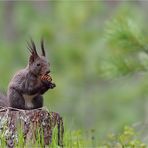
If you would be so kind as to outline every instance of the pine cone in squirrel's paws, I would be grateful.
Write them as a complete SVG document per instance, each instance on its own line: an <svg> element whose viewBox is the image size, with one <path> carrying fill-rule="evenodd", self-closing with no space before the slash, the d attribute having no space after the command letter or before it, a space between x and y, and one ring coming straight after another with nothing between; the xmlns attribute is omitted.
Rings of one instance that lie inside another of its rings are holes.
<svg viewBox="0 0 148 148"><path fill-rule="evenodd" d="M49 82L53 81L52 80L51 76L49 75L42 75L41 78L41 80L45 80Z"/></svg>
<svg viewBox="0 0 148 148"><path fill-rule="evenodd" d="M50 75L43 75L40 77L43 82L44 83L49 87L47 88L54 89L52 88L56 87L55 83L52 83L52 79Z"/></svg>

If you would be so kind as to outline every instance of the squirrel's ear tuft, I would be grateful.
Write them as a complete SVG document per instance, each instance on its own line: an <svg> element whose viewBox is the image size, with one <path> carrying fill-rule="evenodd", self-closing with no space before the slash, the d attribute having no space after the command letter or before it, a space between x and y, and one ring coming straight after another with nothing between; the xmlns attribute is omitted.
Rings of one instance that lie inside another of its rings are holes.
<svg viewBox="0 0 148 148"><path fill-rule="evenodd" d="M31 39L30 43L28 42L27 41L28 46L27 47L30 52L32 56L33 56L35 57L33 58L38 57L38 53L37 53L35 44L33 40Z"/></svg>
<svg viewBox="0 0 148 148"><path fill-rule="evenodd" d="M42 56L46 56L44 48L44 42L42 38L41 40L41 44Z"/></svg>

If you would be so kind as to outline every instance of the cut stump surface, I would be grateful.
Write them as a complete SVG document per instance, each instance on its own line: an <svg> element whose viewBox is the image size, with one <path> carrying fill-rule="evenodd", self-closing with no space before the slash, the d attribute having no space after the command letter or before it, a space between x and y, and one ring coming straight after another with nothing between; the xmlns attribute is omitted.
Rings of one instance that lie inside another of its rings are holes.
<svg viewBox="0 0 148 148"><path fill-rule="evenodd" d="M4 108L0 109L0 134L4 135L5 140L8 147L14 147L19 141L19 134L22 133L24 145L27 144L36 142L38 137L40 136L40 138L39 139L43 141L43 145L47 145L51 144L52 140L53 130L55 128L57 128L57 143L59 146L63 146L63 137L64 129L62 117L57 113L53 112L49 112L45 109L24 110L19 110L8 108Z"/></svg>

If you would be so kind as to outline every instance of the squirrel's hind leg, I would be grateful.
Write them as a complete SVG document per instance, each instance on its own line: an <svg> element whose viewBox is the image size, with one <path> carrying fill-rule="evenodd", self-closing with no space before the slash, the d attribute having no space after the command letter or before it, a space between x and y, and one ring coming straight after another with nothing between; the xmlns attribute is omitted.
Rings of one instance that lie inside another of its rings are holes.
<svg viewBox="0 0 148 148"><path fill-rule="evenodd" d="M35 109L43 107L43 96L39 95L37 96L33 99L34 110Z"/></svg>
<svg viewBox="0 0 148 148"><path fill-rule="evenodd" d="M21 96L23 95L19 95L21 94L14 89L12 88L10 89L9 90L8 97L10 105L10 107L16 108L19 109L25 109L25 102L23 97Z"/></svg>

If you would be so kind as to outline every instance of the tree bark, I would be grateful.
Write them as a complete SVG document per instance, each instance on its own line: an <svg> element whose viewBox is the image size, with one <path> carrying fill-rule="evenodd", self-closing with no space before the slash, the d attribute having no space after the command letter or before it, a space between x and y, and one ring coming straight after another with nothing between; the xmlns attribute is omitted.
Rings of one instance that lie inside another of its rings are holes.
<svg viewBox="0 0 148 148"><path fill-rule="evenodd" d="M9 108L2 108L0 111L0 134L4 135L5 140L8 147L15 147L19 141L20 133L22 133L23 139L23 145L27 145L31 143L36 143L37 140L40 139L43 146L48 145L50 145L52 141L53 131L54 128L57 128L57 145L62 146L63 146L63 137L64 129L62 117L57 113L53 112L48 112L48 110L44 109L25 110L21 110Z"/></svg>

